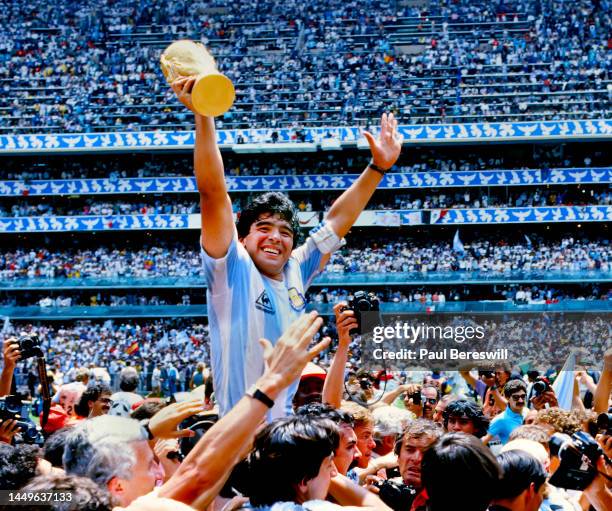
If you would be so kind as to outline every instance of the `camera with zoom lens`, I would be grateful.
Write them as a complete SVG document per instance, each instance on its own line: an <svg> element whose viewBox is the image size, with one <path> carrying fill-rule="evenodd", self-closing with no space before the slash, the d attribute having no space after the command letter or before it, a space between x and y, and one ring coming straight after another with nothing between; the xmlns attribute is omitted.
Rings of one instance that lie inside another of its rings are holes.
<svg viewBox="0 0 612 511"><path fill-rule="evenodd" d="M44 438L41 429L34 424L29 418L29 403L23 402L18 396L11 395L0 398L0 421L4 422L11 420L15 421L20 430L15 437L14 444L20 444L20 443L44 445Z"/></svg>
<svg viewBox="0 0 612 511"><path fill-rule="evenodd" d="M379 489L379 496L382 501L395 511L405 511L410 508L416 496L417 492L415 488L393 480L388 479L374 485Z"/></svg>
<svg viewBox="0 0 612 511"><path fill-rule="evenodd" d="M25 360L32 357L43 357L44 355L42 350L40 341L37 335L21 335L17 340L18 348L20 352L20 360Z"/></svg>
<svg viewBox="0 0 612 511"><path fill-rule="evenodd" d="M342 310L352 310L358 326L350 330L348 334L365 334L373 331L374 327L382 325L382 321L380 315L380 302L376 295L372 292L358 291L348 303L348 306Z"/></svg>
<svg viewBox="0 0 612 511"><path fill-rule="evenodd" d="M560 462L559 467L552 475L549 481L551 485L561 488L580 491L584 490L592 481L597 474L596 462L603 453L602 449L592 436L582 431L578 431L571 436L557 433L552 436L549 443L551 455L559 456Z"/></svg>
<svg viewBox="0 0 612 511"><path fill-rule="evenodd" d="M540 377L542 376L538 377L534 383L533 382L532 390L535 397L539 397L541 395L545 392L551 390L550 381L545 377Z"/></svg>

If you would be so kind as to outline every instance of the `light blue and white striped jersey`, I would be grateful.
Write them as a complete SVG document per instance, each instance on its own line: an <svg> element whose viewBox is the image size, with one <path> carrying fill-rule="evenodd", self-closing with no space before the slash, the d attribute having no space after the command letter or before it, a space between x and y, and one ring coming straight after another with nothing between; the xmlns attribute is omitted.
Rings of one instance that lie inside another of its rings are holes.
<svg viewBox="0 0 612 511"><path fill-rule="evenodd" d="M305 292L318 271L323 254L333 251L340 245L340 241L327 223L312 231L305 243L293 251L283 271L283 281L277 281L262 275L235 234L225 257L218 259L212 258L202 249L202 257L207 289L207 299L211 344L211 362L215 395L221 415L225 415L244 395L246 391L264 372L263 351L258 341L262 336L274 344L291 323L303 313L306 306ZM279 395L271 412L270 418L280 417L292 413L292 400L299 384L297 380Z"/></svg>

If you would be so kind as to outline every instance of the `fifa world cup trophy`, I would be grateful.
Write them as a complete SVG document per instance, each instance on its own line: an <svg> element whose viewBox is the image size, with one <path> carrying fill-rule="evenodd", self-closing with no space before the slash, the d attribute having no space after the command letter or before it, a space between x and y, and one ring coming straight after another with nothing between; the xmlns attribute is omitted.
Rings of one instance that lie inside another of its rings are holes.
<svg viewBox="0 0 612 511"><path fill-rule="evenodd" d="M176 78L196 76L196 81L191 91L193 107L199 114L212 117L221 115L230 109L235 99L235 89L231 80L219 72L215 60L203 44L187 40L179 40L168 46L162 54L160 60L162 71L168 83L172 83Z"/></svg>

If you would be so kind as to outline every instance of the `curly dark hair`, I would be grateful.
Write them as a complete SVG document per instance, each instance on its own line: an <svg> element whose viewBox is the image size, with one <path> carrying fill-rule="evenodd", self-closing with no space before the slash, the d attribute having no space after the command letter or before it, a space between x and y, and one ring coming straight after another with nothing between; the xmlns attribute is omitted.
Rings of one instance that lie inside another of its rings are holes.
<svg viewBox="0 0 612 511"><path fill-rule="evenodd" d="M42 452L38 446L26 444L20 444L15 447L4 442L0 442L0 476L1 486L3 490L12 490L19 489L30 481L35 476L39 458L42 458Z"/></svg>
<svg viewBox="0 0 612 511"><path fill-rule="evenodd" d="M328 419L339 425L348 425L352 427L354 426L354 421L352 415L349 413L340 409L336 409L329 405L324 403L310 403L299 407L296 411L296 415L301 416L318 417Z"/></svg>
<svg viewBox="0 0 612 511"><path fill-rule="evenodd" d="M297 246L301 240L300 229L297 211L292 201L285 195L279 192L269 192L258 196L251 200L238 216L236 225L238 236L241 240L249 234L252 224L258 220L262 214L279 215L280 218L288 222L293 232L293 247Z"/></svg>
<svg viewBox="0 0 612 511"><path fill-rule="evenodd" d="M465 399L459 399L449 403L443 414L443 420L445 429L448 429L448 421L450 416L465 417L471 420L476 430L474 434L476 437L481 438L486 435L489 425L489 420L484 414L481 406L477 403L473 401Z"/></svg>

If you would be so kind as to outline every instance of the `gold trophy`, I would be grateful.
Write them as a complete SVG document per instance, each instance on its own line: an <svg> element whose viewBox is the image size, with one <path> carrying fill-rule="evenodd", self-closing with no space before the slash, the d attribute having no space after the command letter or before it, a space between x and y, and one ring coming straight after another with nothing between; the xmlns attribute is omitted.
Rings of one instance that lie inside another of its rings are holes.
<svg viewBox="0 0 612 511"><path fill-rule="evenodd" d="M193 107L199 114L212 117L221 115L230 109L235 99L235 89L231 80L219 72L215 60L203 44L187 40L179 40L167 47L160 57L162 71L169 84L179 77L196 76L196 81L191 92L191 96Z"/></svg>

